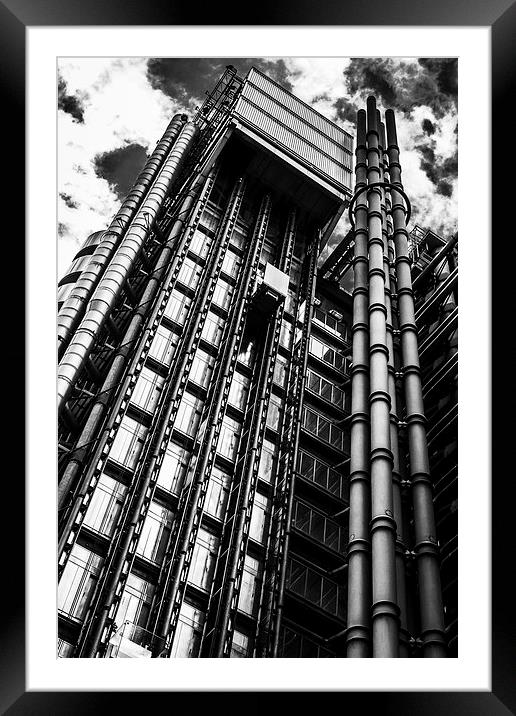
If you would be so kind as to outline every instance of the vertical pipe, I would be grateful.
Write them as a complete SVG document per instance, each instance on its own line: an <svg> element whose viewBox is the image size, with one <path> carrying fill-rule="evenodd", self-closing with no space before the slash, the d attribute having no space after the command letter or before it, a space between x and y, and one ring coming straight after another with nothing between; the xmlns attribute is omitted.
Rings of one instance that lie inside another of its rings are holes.
<svg viewBox="0 0 516 716"><path fill-rule="evenodd" d="M373 657L397 657L399 653L399 632L395 556L396 523L393 518L392 453L390 446L390 396L388 390L388 358L386 322L385 287L386 277L384 271L384 250L382 232L381 189L376 187L368 191L369 267L369 359L370 363L371 477L371 535L373 592L372 615ZM369 97L367 101L367 171L368 185L380 181L379 150L379 136L377 122L375 97Z"/></svg>
<svg viewBox="0 0 516 716"><path fill-rule="evenodd" d="M91 258L89 263L60 309L57 322L58 354L60 359L69 341L73 331L81 319L90 298L107 265L113 256L124 234L132 221L167 154L177 137L183 124L187 121L187 115L177 114L173 118L138 177L133 187L124 200Z"/></svg>
<svg viewBox="0 0 516 716"><path fill-rule="evenodd" d="M370 602L371 588L369 522L370 516L369 447L369 364L368 301L367 198L364 190L357 198L355 212L355 239L353 265L354 273L352 341L351 394L351 446L349 502L348 582L347 630L346 634L347 656L351 658L369 657L370 653ZM366 110L359 110L357 115L356 186L357 191L366 185L367 172L366 155Z"/></svg>
<svg viewBox="0 0 516 716"><path fill-rule="evenodd" d="M409 657L408 647L409 637L407 622L406 585L405 548L405 531L401 492L400 453L396 380L396 364L399 360L393 334L394 312L392 306L396 289L394 269L394 245L392 239L392 227L390 194L382 186L382 230L384 246L385 298L387 313L386 321L388 357L388 390L391 402L390 417L390 436L393 459L392 473L393 487L393 514L396 525L396 543L395 548L396 570L396 585L397 601L400 612L399 657ZM388 178L385 127L378 114L378 124L380 132L380 181L384 181Z"/></svg>
<svg viewBox="0 0 516 716"><path fill-rule="evenodd" d="M412 493L416 544L415 548L418 576L423 653L425 657L446 657L442 599L439 562L439 551L437 542L431 480L429 473L428 448L426 437L426 422L424 413L416 327L415 323L410 261L408 254L408 236L405 219L405 207L401 196L394 187L403 188L394 112L387 109L386 116L389 164L391 184L392 206L398 287L398 301L405 393Z"/></svg>
<svg viewBox="0 0 516 716"><path fill-rule="evenodd" d="M92 348L99 331L106 321L123 287L125 280L150 232L152 226L156 220L163 202L166 197L198 130L193 123L186 123L165 162L151 189L148 193L131 225L99 282L81 322L70 341L59 365L57 384L58 390L58 409L65 404L68 396Z"/></svg>

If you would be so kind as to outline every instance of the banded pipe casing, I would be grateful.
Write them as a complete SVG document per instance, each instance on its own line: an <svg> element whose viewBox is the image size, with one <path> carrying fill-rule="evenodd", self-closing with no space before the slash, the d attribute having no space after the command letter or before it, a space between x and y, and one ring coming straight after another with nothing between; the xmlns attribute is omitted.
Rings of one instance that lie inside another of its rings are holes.
<svg viewBox="0 0 516 716"><path fill-rule="evenodd" d="M57 322L58 358L61 358L71 338L72 334L82 317L93 292L141 204L165 159L187 119L185 114L175 114L129 193L124 200L118 211L103 235L90 260L60 308Z"/></svg>
<svg viewBox="0 0 516 716"><path fill-rule="evenodd" d="M396 544L395 548L396 570L396 589L398 606L400 611L399 657L409 657L409 634L407 620L406 587L406 572L405 555L407 550L405 536L405 529L401 488L401 478L399 428L400 415L398 410L396 376L396 366L399 362L398 347L394 340L393 328L396 317L396 306L395 302L396 284L394 270L394 246L392 238L391 203L389 191L382 187L382 229L384 249L385 294L388 359L388 390L391 402L390 415L390 438L393 461L392 470L393 492L393 514L396 525ZM388 181L388 159L386 153L386 142L385 125L380 120L379 111L377 115L380 138L380 181Z"/></svg>
<svg viewBox="0 0 516 716"><path fill-rule="evenodd" d="M79 326L75 332L59 364L57 383L58 393L58 411L64 405L81 369L90 353L100 329L103 327L122 289L126 279L157 217L161 207L178 173L198 131L197 127L192 123L186 123L164 163L161 170L98 284L90 300L85 314Z"/></svg>
<svg viewBox="0 0 516 716"><path fill-rule="evenodd" d="M351 448L349 502L349 538L347 551L348 561L348 597L346 642L348 658L365 658L370 656L371 644L370 610L371 592L371 576L369 524L370 517L369 422L369 327L368 304L368 249L367 198L364 190L357 198L355 209L355 239L353 263L354 274L352 340L351 395ZM356 179L356 191L367 185L366 110L359 110L357 114Z"/></svg>
<svg viewBox="0 0 516 716"><path fill-rule="evenodd" d="M426 428L426 420L424 412L413 295L404 202L396 187L403 188L395 119L393 110L386 110L386 120L389 166L391 183L392 211L396 257L396 264L399 319L406 413L415 535L415 548L419 587L419 603L421 623L421 637L424 657L446 657L444 622L438 548L433 500L433 489L430 477Z"/></svg>
<svg viewBox="0 0 516 716"><path fill-rule="evenodd" d="M393 460L390 437L390 413L391 405L388 381L387 312L385 301L385 284L387 279L384 269L384 244L382 232L381 187L375 187L368 190L369 306L370 424L371 516L370 528L372 557L372 623L373 657L399 657L399 609L397 604L395 551L396 525L394 518L393 485L392 470ZM379 132L375 97L369 97L367 101L367 177L369 185L380 182L380 163Z"/></svg>

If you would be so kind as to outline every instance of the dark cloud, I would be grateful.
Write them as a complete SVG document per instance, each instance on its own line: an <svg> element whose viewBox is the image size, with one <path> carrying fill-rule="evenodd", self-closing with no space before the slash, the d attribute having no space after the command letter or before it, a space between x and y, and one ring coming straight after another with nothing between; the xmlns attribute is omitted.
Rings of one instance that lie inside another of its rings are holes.
<svg viewBox="0 0 516 716"><path fill-rule="evenodd" d="M58 76L58 108L71 115L77 122L82 123L84 122L84 107L81 98L77 95L73 95L69 94L65 80L60 76Z"/></svg>
<svg viewBox="0 0 516 716"><path fill-rule="evenodd" d="M422 128L425 133L430 136L431 135L435 133L435 126L429 119L425 118L422 122Z"/></svg>
<svg viewBox="0 0 516 716"><path fill-rule="evenodd" d="M62 237L68 233L68 226L62 222L58 222L58 237Z"/></svg>
<svg viewBox="0 0 516 716"><path fill-rule="evenodd" d="M449 112L456 110L457 94L457 60L445 58L420 59L417 63L401 61L390 58L353 58L344 73L351 94L358 93L364 99L369 94L375 94L383 105L408 114L417 106L427 106L431 108L438 119Z"/></svg>
<svg viewBox="0 0 516 716"><path fill-rule="evenodd" d="M123 199L131 189L137 176L147 159L147 153L143 146L136 144L129 144L124 147L100 154L97 154L94 159L94 166L95 172L99 177L107 180L117 195L119 199Z"/></svg>
<svg viewBox="0 0 516 716"><path fill-rule="evenodd" d="M355 104L344 97L336 99L338 100L333 105L336 111L337 118L342 121L347 121L351 122L355 125L358 108Z"/></svg>
<svg viewBox="0 0 516 716"><path fill-rule="evenodd" d="M70 195L60 191L59 195L66 205L68 207L72 209L78 208L78 204L74 201Z"/></svg>
<svg viewBox="0 0 516 716"><path fill-rule="evenodd" d="M437 193L447 197L451 196L453 189L453 180L457 177L458 167L458 155L456 151L453 156L443 159L437 156L432 144L415 145L415 150L419 152L421 156L420 161L421 168L435 186Z"/></svg>
<svg viewBox="0 0 516 716"><path fill-rule="evenodd" d="M233 65L240 76L245 75L252 66L264 72L288 90L292 90L292 85L289 80L289 74L285 63L282 59L267 61L261 58L152 58L148 60L147 75L151 86L155 89L159 89L179 103L188 106L191 101L195 104L199 104L204 99L206 92L211 90L228 65Z"/></svg>

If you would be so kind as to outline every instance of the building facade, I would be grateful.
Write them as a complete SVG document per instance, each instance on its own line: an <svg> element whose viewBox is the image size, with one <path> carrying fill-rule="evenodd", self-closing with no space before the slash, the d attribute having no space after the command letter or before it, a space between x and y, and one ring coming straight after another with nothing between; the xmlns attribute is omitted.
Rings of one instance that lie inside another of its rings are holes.
<svg viewBox="0 0 516 716"><path fill-rule="evenodd" d="M440 237L418 228L408 244L395 140L386 143L371 107L368 128L359 116L355 164L352 137L257 70L242 78L229 66L192 121L184 115L175 116L107 230L91 234L60 284L58 297L59 515L59 656L81 658L453 656L456 649L456 394L456 255ZM400 295L410 295L418 325L421 368L402 362L412 348L410 324L398 326ZM346 207L355 227L321 266L319 256ZM382 520L369 512L381 493L392 513ZM422 391L430 421L410 409ZM395 239L404 236L408 255L397 265ZM367 337L376 331L383 315L383 350ZM375 298L361 315L376 282L381 285L382 309ZM431 469L412 470L419 454L429 455ZM392 409L405 384L407 408ZM386 386L368 391L381 373ZM374 180L384 183L366 192L359 189ZM372 370L381 355L384 371Z"/></svg>

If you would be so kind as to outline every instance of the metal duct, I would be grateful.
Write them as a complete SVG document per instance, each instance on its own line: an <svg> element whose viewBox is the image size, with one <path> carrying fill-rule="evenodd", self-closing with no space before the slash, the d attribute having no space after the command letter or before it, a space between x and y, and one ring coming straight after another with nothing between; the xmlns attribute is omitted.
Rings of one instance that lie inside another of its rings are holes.
<svg viewBox="0 0 516 716"><path fill-rule="evenodd" d="M401 490L399 430L398 424L400 418L398 413L396 379L396 367L399 363L399 354L398 345L394 343L393 324L397 320L395 299L392 295L396 293L396 278L394 270L394 246L392 238L391 200L390 193L381 186L382 210L382 230L384 246L385 302L387 311L386 318L388 358L388 390L391 402L390 415L390 437L393 460L392 470L393 492L393 514L396 525L396 543L395 547L397 603L400 611L399 657L408 657L409 632L407 623L405 545L405 529ZM377 113L380 141L380 181L385 181L388 176L388 160L386 152L386 144L385 125L380 120L380 112Z"/></svg>
<svg viewBox="0 0 516 716"><path fill-rule="evenodd" d="M354 271L351 384L351 442L349 512L348 573L348 606L346 639L348 658L370 657L370 598L371 588L369 522L370 517L369 448L369 358L368 294L367 205L366 193L362 192L358 197L355 208L354 253L353 263ZM366 110L359 110L357 115L356 178L356 191L365 186L367 174L366 153Z"/></svg>
<svg viewBox="0 0 516 716"><path fill-rule="evenodd" d="M86 270L82 273L73 290L61 306L58 317L58 358L60 359L69 342L75 328L81 319L96 286L142 202L163 163L165 157L179 134L181 128L187 120L187 115L177 114L172 119L165 132L138 177L134 185L107 229L101 242L96 249Z"/></svg>
<svg viewBox="0 0 516 716"><path fill-rule="evenodd" d="M387 110L386 117L389 165L390 172L398 293L399 322L400 326L410 463L410 474L414 515L415 537L415 550L418 574L421 623L421 636L424 657L446 657L443 610L439 562L439 550L437 542L431 479L430 479L425 415L423 406L417 335L414 313L414 304L411 277L411 265L408 253L408 233L406 227L404 203L401 194L395 190L396 186L403 190L395 118L392 110Z"/></svg>
<svg viewBox="0 0 516 716"><path fill-rule="evenodd" d="M58 390L58 410L64 405L79 372L88 356L100 329L104 324L144 243L157 217L163 202L198 131L194 123L186 123L154 183L100 281L88 305L88 309L73 337L59 365L57 386Z"/></svg>
<svg viewBox="0 0 516 716"><path fill-rule="evenodd" d="M368 190L369 306L370 418L371 432L370 468L371 472L371 524L370 528L372 557L372 629L374 657L397 657L399 653L399 625L396 586L395 547L396 525L393 515L392 454L390 443L390 397L388 389L388 353L387 342L385 292L384 251L382 232L381 193L379 186ZM369 97L367 101L367 176L369 185L380 182L379 151L379 137L375 97Z"/></svg>

